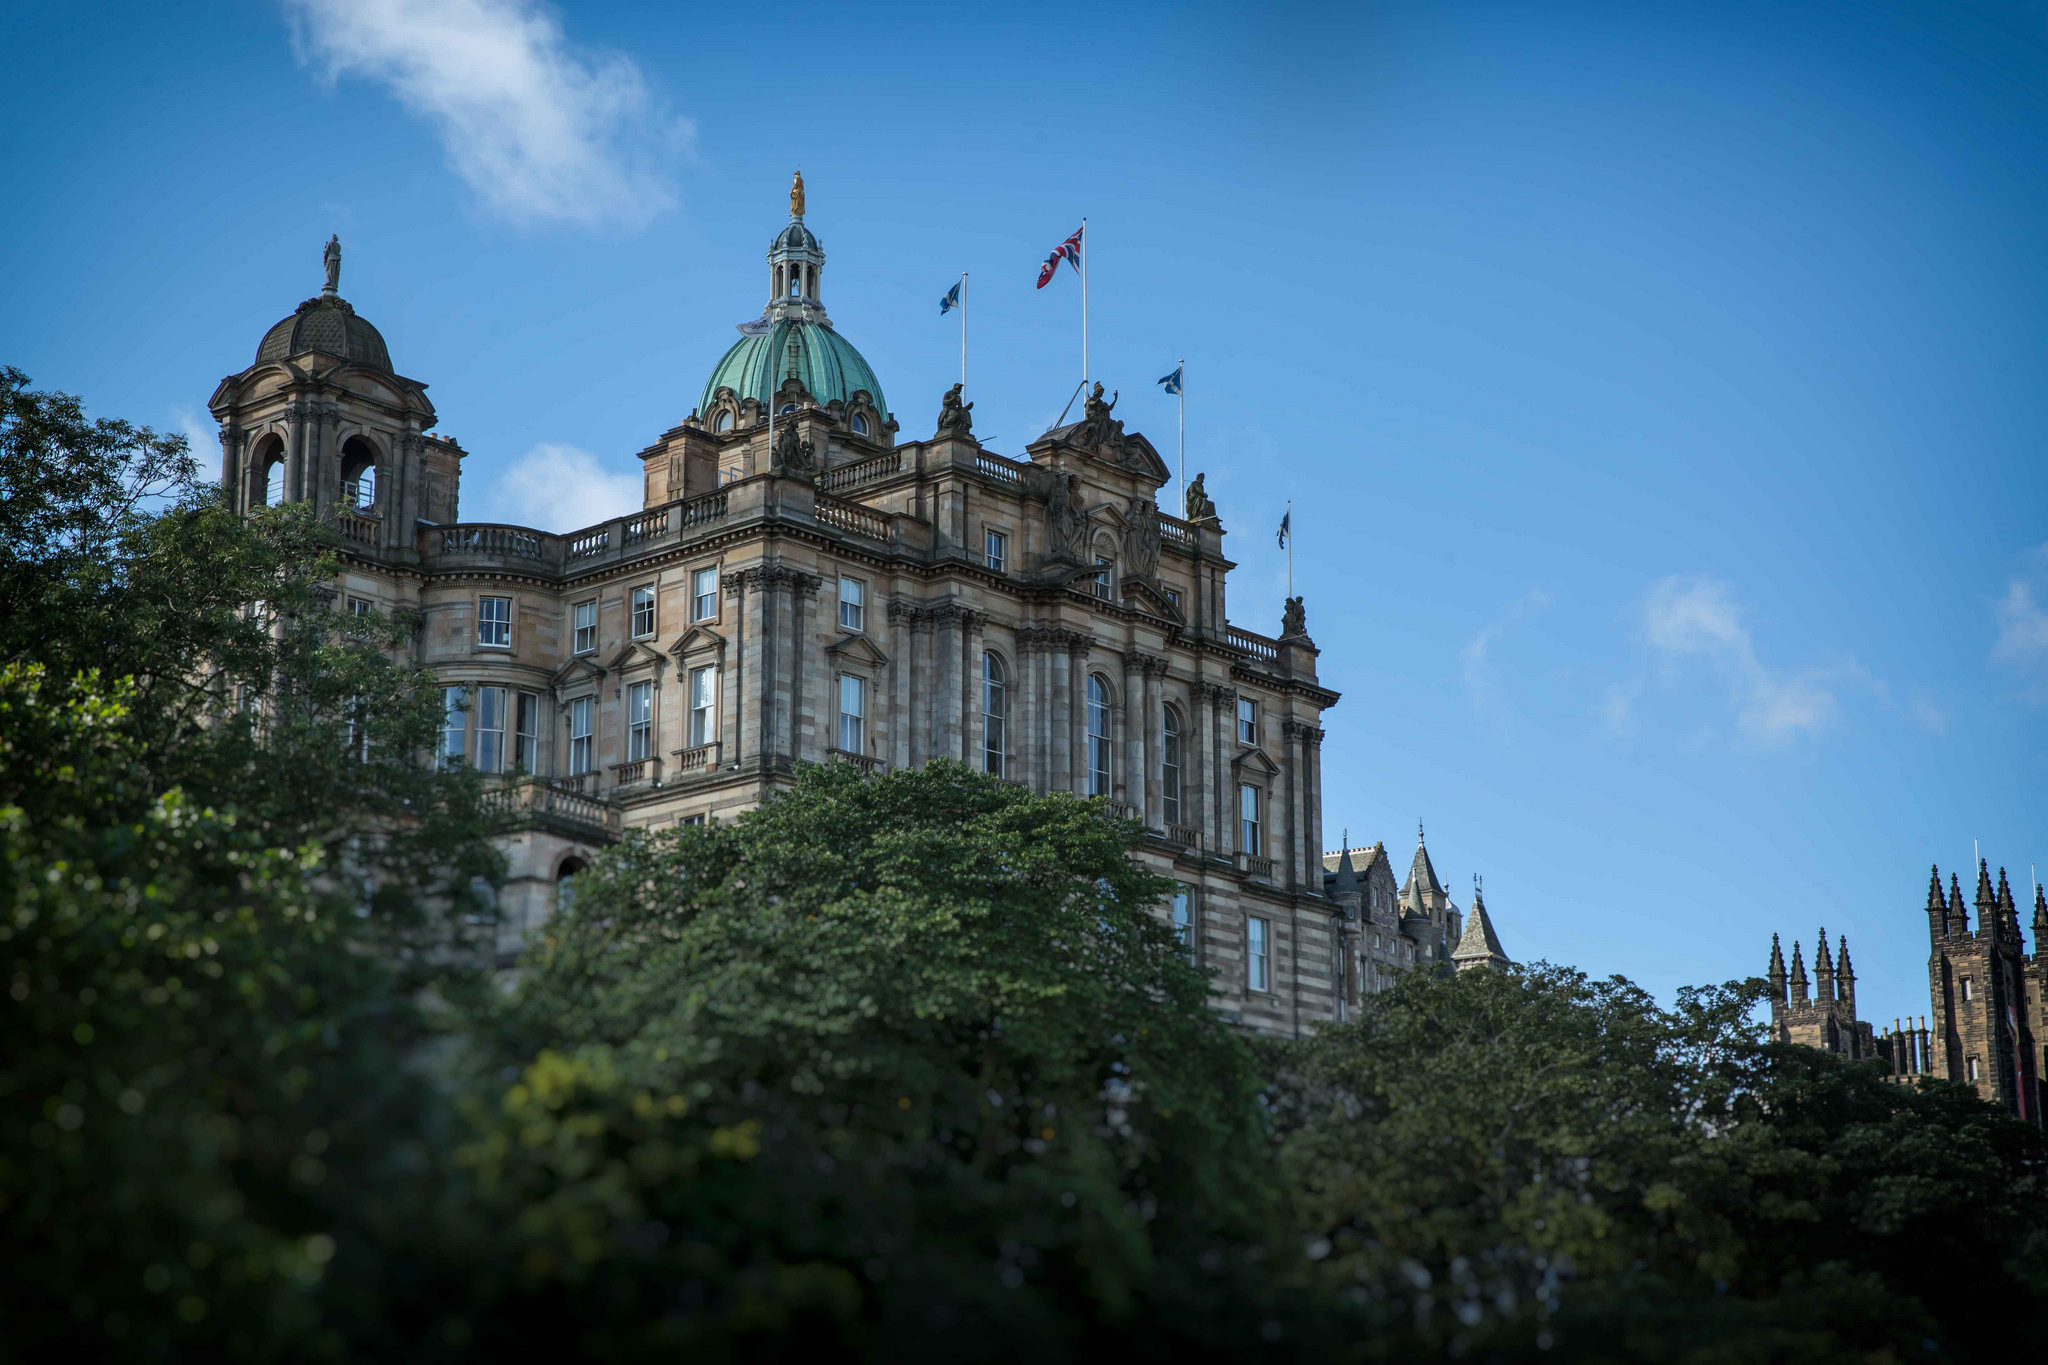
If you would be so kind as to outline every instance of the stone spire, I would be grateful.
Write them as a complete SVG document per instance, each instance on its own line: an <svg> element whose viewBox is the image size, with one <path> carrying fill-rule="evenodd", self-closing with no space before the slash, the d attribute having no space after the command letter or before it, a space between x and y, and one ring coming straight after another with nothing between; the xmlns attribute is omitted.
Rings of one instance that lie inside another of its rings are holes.
<svg viewBox="0 0 2048 1365"><path fill-rule="evenodd" d="M1931 865L1930 884L1926 906L1931 938L1939 939L1947 935L1947 905L1940 885L1938 865Z"/></svg>
<svg viewBox="0 0 2048 1365"><path fill-rule="evenodd" d="M1967 907L1960 889L1958 875L1952 872L1947 912L1947 931L1951 936L1966 935L1969 931L1969 920Z"/></svg>
<svg viewBox="0 0 2048 1365"><path fill-rule="evenodd" d="M1851 1018L1855 1018L1855 980L1845 936L1838 940L1838 959L1835 971L1838 999L1842 1001L1848 1009Z"/></svg>
<svg viewBox="0 0 2048 1365"><path fill-rule="evenodd" d="M2047 960L2043 956L2048 953L2048 887L2036 882L2033 912L2034 956L2037 961Z"/></svg>
<svg viewBox="0 0 2048 1365"><path fill-rule="evenodd" d="M1344 833L1340 860L1335 873L1333 895L1340 897L1358 894L1358 881L1348 845L1348 828Z"/></svg>
<svg viewBox="0 0 2048 1365"><path fill-rule="evenodd" d="M1770 986L1774 1003L1784 1003L1786 996L1787 974L1782 953L1779 934L1774 933L1767 976Z"/></svg>
<svg viewBox="0 0 2048 1365"><path fill-rule="evenodd" d="M1975 903L1978 913L1980 933L1984 930L1989 922L1995 919L1996 897L1988 872L1988 860L1979 858L1979 874L1975 898Z"/></svg>
<svg viewBox="0 0 2048 1365"><path fill-rule="evenodd" d="M2019 931L2019 925L2016 906L2008 882L2006 869L2001 866L1996 893L1999 920L2002 929L2008 930L2016 937Z"/></svg>
<svg viewBox="0 0 2048 1365"><path fill-rule="evenodd" d="M1417 894L1418 903L1423 895L1442 897L1446 894L1438 879L1427 851L1422 823L1418 820L1418 845L1411 866L1408 883L1403 889L1404 893L1412 888Z"/></svg>
<svg viewBox="0 0 2048 1365"><path fill-rule="evenodd" d="M1821 927L1818 938L1815 965L1815 982L1817 998L1824 1002L1833 1001L1836 997L1834 964L1829 951L1825 928Z"/></svg>
<svg viewBox="0 0 2048 1365"><path fill-rule="evenodd" d="M1790 978L1790 1004L1805 1004L1809 998L1809 978L1802 958L1801 945L1795 941Z"/></svg>
<svg viewBox="0 0 2048 1365"><path fill-rule="evenodd" d="M1513 965L1505 953L1487 912L1480 887L1475 883L1472 903L1462 936L1451 957L1455 970L1462 971L1482 967L1503 969Z"/></svg>

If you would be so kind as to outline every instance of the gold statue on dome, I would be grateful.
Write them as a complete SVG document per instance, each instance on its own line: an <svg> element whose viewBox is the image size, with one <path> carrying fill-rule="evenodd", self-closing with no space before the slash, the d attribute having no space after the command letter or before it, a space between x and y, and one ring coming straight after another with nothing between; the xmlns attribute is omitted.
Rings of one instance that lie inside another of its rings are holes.
<svg viewBox="0 0 2048 1365"><path fill-rule="evenodd" d="M790 206L793 217L801 218L805 211L805 189L800 169L795 172L790 193Z"/></svg>

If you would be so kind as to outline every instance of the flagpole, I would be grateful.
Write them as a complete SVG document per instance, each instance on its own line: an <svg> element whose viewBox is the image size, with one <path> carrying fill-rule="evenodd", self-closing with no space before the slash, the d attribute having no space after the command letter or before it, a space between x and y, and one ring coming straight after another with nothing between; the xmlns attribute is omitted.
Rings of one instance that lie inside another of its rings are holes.
<svg viewBox="0 0 2048 1365"><path fill-rule="evenodd" d="M1083 381L1084 388L1090 377L1088 343L1088 269L1087 265L1088 251L1086 235L1087 217L1082 219L1081 244L1082 305Z"/></svg>
<svg viewBox="0 0 2048 1365"><path fill-rule="evenodd" d="M1177 372L1180 376L1177 386L1178 391L1177 395L1179 410L1179 476L1185 511L1186 486L1185 465L1185 393L1184 372L1185 358L1177 361Z"/></svg>
<svg viewBox="0 0 2048 1365"><path fill-rule="evenodd" d="M967 295L966 284L969 272L963 272L961 278L961 368L963 393L967 379Z"/></svg>
<svg viewBox="0 0 2048 1365"><path fill-rule="evenodd" d="M1288 525L1287 548L1287 570L1288 580L1287 597L1292 598L1292 556L1293 536L1291 528L1291 500L1289 500L1284 515Z"/></svg>

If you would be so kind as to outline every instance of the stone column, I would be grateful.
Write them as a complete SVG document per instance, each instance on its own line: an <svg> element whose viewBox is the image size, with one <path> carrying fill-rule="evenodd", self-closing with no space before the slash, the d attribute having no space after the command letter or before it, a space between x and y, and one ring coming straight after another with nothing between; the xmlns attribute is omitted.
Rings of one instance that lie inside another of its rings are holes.
<svg viewBox="0 0 2048 1365"><path fill-rule="evenodd" d="M784 570L791 598L790 660L789 665L790 693L790 756L793 761L811 758L822 759L824 746L819 741L812 699L822 691L829 712L836 718L836 697L830 695L835 685L828 666L815 662L811 603L824 579L796 570ZM836 743L836 731L829 742Z"/></svg>
<svg viewBox="0 0 2048 1365"><path fill-rule="evenodd" d="M1144 680L1145 656L1135 651L1126 651L1123 657L1122 691L1123 695L1122 721L1123 737L1118 763L1120 770L1112 787L1143 818L1147 809L1145 786L1145 759L1147 720L1144 709Z"/></svg>
<svg viewBox="0 0 2048 1365"><path fill-rule="evenodd" d="M889 671L891 680L891 741L892 767L907 768L912 762L910 744L914 724L911 706L911 682L915 669L909 645L914 633L913 618L916 610L893 598L888 607L891 646Z"/></svg>
<svg viewBox="0 0 2048 1365"><path fill-rule="evenodd" d="M1299 890L1306 878L1307 858L1305 839L1304 785L1302 778L1306 757L1306 726L1290 718L1282 721L1285 799L1285 857L1287 864L1284 884Z"/></svg>
<svg viewBox="0 0 2048 1365"><path fill-rule="evenodd" d="M1143 771L1141 813L1148 829L1164 829L1161 773L1163 734L1163 710L1161 702L1161 683L1168 670L1168 660L1148 656L1144 662L1143 733L1142 759Z"/></svg>
<svg viewBox="0 0 2048 1365"><path fill-rule="evenodd" d="M935 728L932 754L958 758L961 751L962 722L960 677L965 629L962 609L949 602L934 611L934 686Z"/></svg>
<svg viewBox="0 0 2048 1365"><path fill-rule="evenodd" d="M1051 703L1047 720L1048 742L1046 748L1049 761L1048 789L1052 791L1075 791L1072 731L1072 679L1074 671L1070 645L1064 632L1055 631L1047 641L1047 670L1050 676Z"/></svg>
<svg viewBox="0 0 2048 1365"><path fill-rule="evenodd" d="M1235 718L1236 691L1226 686L1211 685L1208 690L1211 707L1212 772L1216 790L1216 827L1212 832L1215 839L1214 850L1221 855L1227 856L1237 851L1237 794L1230 780L1229 757L1236 745L1230 730Z"/></svg>

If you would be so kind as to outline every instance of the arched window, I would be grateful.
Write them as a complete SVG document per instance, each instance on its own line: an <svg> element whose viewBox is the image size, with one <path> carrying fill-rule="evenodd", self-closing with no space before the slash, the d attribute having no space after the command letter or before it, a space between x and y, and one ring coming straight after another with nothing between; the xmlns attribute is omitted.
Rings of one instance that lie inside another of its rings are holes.
<svg viewBox="0 0 2048 1365"><path fill-rule="evenodd" d="M1092 796L1107 796L1111 794L1111 714L1110 691L1107 680L1098 674L1091 674L1088 680L1086 704L1088 786L1087 793Z"/></svg>
<svg viewBox="0 0 2048 1365"><path fill-rule="evenodd" d="M789 271L789 297L794 298L800 298L803 294L802 269L801 265L793 265Z"/></svg>
<svg viewBox="0 0 2048 1365"><path fill-rule="evenodd" d="M1097 542L1094 559L1095 567L1092 584L1093 593L1099 600L1115 601L1114 566L1113 549L1107 540Z"/></svg>
<svg viewBox="0 0 2048 1365"><path fill-rule="evenodd" d="M716 414L713 424L714 433L726 433L732 430L734 423L734 415L730 409L722 409Z"/></svg>
<svg viewBox="0 0 2048 1365"><path fill-rule="evenodd" d="M1006 675L1002 661L994 652L984 652L982 660L983 694L982 698L984 767L987 772L1000 777L1005 773L1005 721L1007 712Z"/></svg>
<svg viewBox="0 0 2048 1365"><path fill-rule="evenodd" d="M586 864L581 858L571 857L563 861L558 871L556 886L556 914L566 913L572 908L574 896L573 878L585 868Z"/></svg>
<svg viewBox="0 0 2048 1365"><path fill-rule="evenodd" d="M850 426L854 434L865 436L870 433L870 426L865 414L855 413L851 419Z"/></svg>
<svg viewBox="0 0 2048 1365"><path fill-rule="evenodd" d="M376 451L368 441L355 436L345 443L342 450L342 491L343 505L351 510L372 511L376 504Z"/></svg>
<svg viewBox="0 0 2048 1365"><path fill-rule="evenodd" d="M1162 714L1161 783L1164 821L1171 826L1181 824L1182 766L1182 721L1178 708L1169 703L1164 706Z"/></svg>

